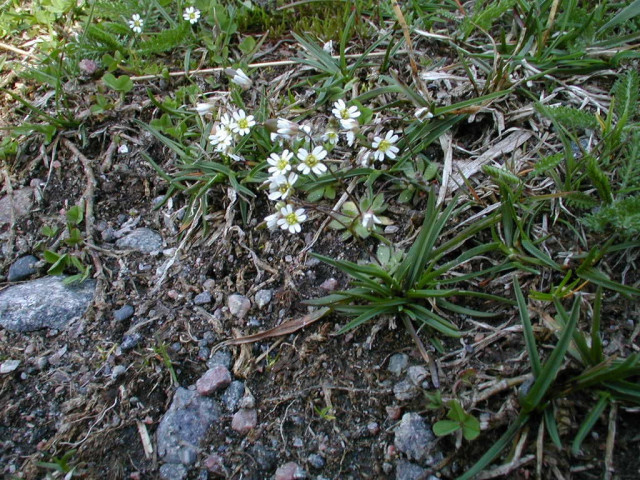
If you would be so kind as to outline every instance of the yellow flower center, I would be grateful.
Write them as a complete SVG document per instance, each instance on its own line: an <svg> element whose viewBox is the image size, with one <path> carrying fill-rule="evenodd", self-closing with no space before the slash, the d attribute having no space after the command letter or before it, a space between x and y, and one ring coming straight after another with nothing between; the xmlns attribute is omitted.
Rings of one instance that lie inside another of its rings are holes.
<svg viewBox="0 0 640 480"><path fill-rule="evenodd" d="M389 141L385 139L381 141L378 147L378 150L384 153L388 151L392 145L393 144Z"/></svg>
<svg viewBox="0 0 640 480"><path fill-rule="evenodd" d="M306 159L305 162L308 166L312 168L318 164L319 162L315 155L311 154L309 154Z"/></svg>
<svg viewBox="0 0 640 480"><path fill-rule="evenodd" d="M285 218L286 222L290 225L293 225L298 223L298 218L295 212L293 212L285 216Z"/></svg>
<svg viewBox="0 0 640 480"><path fill-rule="evenodd" d="M240 118L242 119L238 120L238 125L240 129L248 129L249 127L249 123L247 119L248 118Z"/></svg>

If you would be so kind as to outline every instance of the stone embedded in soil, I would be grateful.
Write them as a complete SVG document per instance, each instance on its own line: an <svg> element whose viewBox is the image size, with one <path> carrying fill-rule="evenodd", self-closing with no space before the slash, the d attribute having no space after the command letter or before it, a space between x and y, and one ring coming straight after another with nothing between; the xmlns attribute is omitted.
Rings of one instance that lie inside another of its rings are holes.
<svg viewBox="0 0 640 480"><path fill-rule="evenodd" d="M126 352L131 350L137 346L142 340L142 335L138 333L134 333L132 334L125 334L121 343L120 348L122 352Z"/></svg>
<svg viewBox="0 0 640 480"><path fill-rule="evenodd" d="M431 450L436 439L429 426L419 414L415 413L405 413L400 423L395 430L394 444L397 449L407 455L410 460L415 460L420 462L427 458Z"/></svg>
<svg viewBox="0 0 640 480"><path fill-rule="evenodd" d="M237 432L241 435L245 435L254 428L256 427L257 423L257 411L254 409L241 409L233 415L231 426L233 430Z"/></svg>
<svg viewBox="0 0 640 480"><path fill-rule="evenodd" d="M195 296L193 301L195 305L203 305L211 303L212 299L211 293L207 291L204 291L199 294Z"/></svg>
<svg viewBox="0 0 640 480"><path fill-rule="evenodd" d="M196 385L197 390L200 395L210 395L219 390L228 386L231 382L231 375L228 369L221 365L217 365L208 370L197 380Z"/></svg>
<svg viewBox="0 0 640 480"><path fill-rule="evenodd" d="M407 376L413 385L419 387L423 386L423 382L429 377L429 372L425 367L421 366L410 366L407 372Z"/></svg>
<svg viewBox="0 0 640 480"><path fill-rule="evenodd" d="M198 447L212 425L218 422L220 418L220 406L215 400L200 395L196 392L179 387L175 392L171 406L161 420L156 433L158 453L160 459L171 464L178 464L188 459L189 453L182 452L186 449L193 449Z"/></svg>
<svg viewBox="0 0 640 480"><path fill-rule="evenodd" d="M401 353L391 355L387 369L392 373L398 376L402 374L407 368L409 359L408 355Z"/></svg>
<svg viewBox="0 0 640 480"><path fill-rule="evenodd" d="M163 241L161 235L151 229L145 228L138 228L121 238L116 242L116 246L121 249L130 249L145 253L151 253L159 251L162 249Z"/></svg>
<svg viewBox="0 0 640 480"><path fill-rule="evenodd" d="M36 273L37 273L37 269L35 268L35 264L39 261L36 257L32 255L28 255L22 257L17 260L10 266L7 279L10 282L15 282L23 280Z"/></svg>
<svg viewBox="0 0 640 480"><path fill-rule="evenodd" d="M12 202L13 199L13 208L16 220L21 217L29 213L34 202L33 189L29 187L25 187L17 190L13 190L12 199L7 194L0 199L0 226L10 223L12 220L11 216Z"/></svg>
<svg viewBox="0 0 640 480"><path fill-rule="evenodd" d="M22 284L12 286L0 292L0 325L9 331L28 332L48 328L62 330L73 320L83 315L93 299L96 284L96 280L87 280L81 284L65 285L63 281L64 277L48 276Z"/></svg>
<svg viewBox="0 0 640 480"><path fill-rule="evenodd" d="M114 318L116 321L121 322L126 320L132 317L134 313L134 307L127 304L118 309L113 312Z"/></svg>
<svg viewBox="0 0 640 480"><path fill-rule="evenodd" d="M9 359L11 360L6 360L0 364L0 374L7 374L12 372L16 370L22 361L18 360L13 360Z"/></svg>
<svg viewBox="0 0 640 480"><path fill-rule="evenodd" d="M323 291L330 292L336 290L338 286L338 281L334 278L332 277L327 279L320 285L320 289L325 290Z"/></svg>
<svg viewBox="0 0 640 480"><path fill-rule="evenodd" d="M419 392L415 385L411 382L407 380L403 380L397 383L393 388L394 395L397 400L402 401L407 401L412 399L416 397Z"/></svg>
<svg viewBox="0 0 640 480"><path fill-rule="evenodd" d="M396 469L396 480L427 480L428 474L426 470L418 465L414 464L403 459L397 460L395 465Z"/></svg>
<svg viewBox="0 0 640 480"><path fill-rule="evenodd" d="M237 294L233 294L228 297L227 305L231 314L239 319L243 319L251 308L251 303L249 299L243 295Z"/></svg>
<svg viewBox="0 0 640 480"><path fill-rule="evenodd" d="M277 463L278 456L275 451L266 447L258 441L249 450L252 457L256 462L259 468L264 471L270 471L274 469Z"/></svg>
<svg viewBox="0 0 640 480"><path fill-rule="evenodd" d="M220 455L214 454L210 454L204 461L204 465L207 470L215 476L223 478L227 478L228 474L227 470L224 465L224 459Z"/></svg>
<svg viewBox="0 0 640 480"><path fill-rule="evenodd" d="M207 362L207 367L212 368L217 365L221 365L228 369L230 368L232 360L232 356L230 352L226 350L219 350L214 353Z"/></svg>
<svg viewBox="0 0 640 480"><path fill-rule="evenodd" d="M307 475L306 471L300 466L294 462L289 462L279 467L276 471L275 476L275 480L287 480L306 479Z"/></svg>
<svg viewBox="0 0 640 480"><path fill-rule="evenodd" d="M321 469L325 466L325 461L323 457L317 454L311 454L307 457L307 461L313 468L317 469Z"/></svg>
<svg viewBox="0 0 640 480"><path fill-rule="evenodd" d="M261 309L270 303L274 291L269 289L265 290L264 289L257 292L254 297L257 307Z"/></svg>
<svg viewBox="0 0 640 480"><path fill-rule="evenodd" d="M161 480L182 480L186 479L188 473L186 468L182 465L178 464L169 463L161 466L159 470Z"/></svg>
<svg viewBox="0 0 640 480"><path fill-rule="evenodd" d="M245 390L245 386L243 382L238 380L234 380L228 387L222 395L221 400L224 405L229 412L233 412L237 409L244 394Z"/></svg>

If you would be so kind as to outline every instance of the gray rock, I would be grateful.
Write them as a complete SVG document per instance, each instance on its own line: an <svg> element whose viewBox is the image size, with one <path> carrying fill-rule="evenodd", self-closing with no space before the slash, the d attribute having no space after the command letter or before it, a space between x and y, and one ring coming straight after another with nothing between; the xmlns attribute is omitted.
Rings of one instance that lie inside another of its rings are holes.
<svg viewBox="0 0 640 480"><path fill-rule="evenodd" d="M236 381L232 381L221 397L221 401L229 412L234 412L238 408L240 401L243 397L245 390L245 386L243 382L238 380L234 380Z"/></svg>
<svg viewBox="0 0 640 480"><path fill-rule="evenodd" d="M100 233L103 241L107 243L111 243L115 242L118 238L116 231L111 227L108 227Z"/></svg>
<svg viewBox="0 0 640 480"><path fill-rule="evenodd" d="M418 413L405 413L400 423L395 430L394 446L400 451L406 454L410 460L415 460L419 462L427 458L436 438L432 432L430 427Z"/></svg>
<svg viewBox="0 0 640 480"><path fill-rule="evenodd" d="M403 380L394 385L393 390L395 398L400 401L405 401L410 400L414 398L419 394L418 390L415 385L411 382L407 380Z"/></svg>
<svg viewBox="0 0 640 480"><path fill-rule="evenodd" d="M24 216L29 213L34 202L33 189L29 187L26 187L18 190L14 190L12 195L13 207L16 219ZM12 203L9 195L4 195L0 200L0 227L11 222L11 207Z"/></svg>
<svg viewBox="0 0 640 480"><path fill-rule="evenodd" d="M46 328L62 330L73 320L84 314L93 298L96 284L95 280L87 280L81 284L65 285L62 277L49 276L18 285L12 286L0 292L0 325L9 331L28 332Z"/></svg>
<svg viewBox="0 0 640 480"><path fill-rule="evenodd" d="M307 457L307 461L313 468L317 469L321 469L325 466L325 461L323 457L317 454L311 454Z"/></svg>
<svg viewBox="0 0 640 480"><path fill-rule="evenodd" d="M36 257L31 255L27 255L18 259L10 266L7 278L9 282L15 282L23 280L36 273L37 273L37 269L35 268L35 264L39 261Z"/></svg>
<svg viewBox="0 0 640 480"><path fill-rule="evenodd" d="M204 461L204 465L207 470L217 476L223 478L228 478L228 472L224 465L224 459L220 455L214 454L210 454Z"/></svg>
<svg viewBox="0 0 640 480"><path fill-rule="evenodd" d="M290 480L303 479L307 478L307 474L303 468L294 462L289 462L279 467L276 471L275 476L275 480Z"/></svg>
<svg viewBox="0 0 640 480"><path fill-rule="evenodd" d="M176 464L182 462L189 453L183 453L185 449L197 449L200 443L207 433L211 426L218 422L220 417L220 407L217 401L210 398L201 396L196 392L179 387L176 391L170 407L161 420L156 433L158 454L163 461Z"/></svg>
<svg viewBox="0 0 640 480"><path fill-rule="evenodd" d="M142 339L142 335L138 333L131 334L125 334L121 343L120 348L122 352L126 352L131 350L135 348L139 344Z"/></svg>
<svg viewBox="0 0 640 480"><path fill-rule="evenodd" d="M260 309L264 308L265 306L269 304L272 298L273 290L269 289L267 290L260 290L255 294L254 298L257 305Z"/></svg>
<svg viewBox="0 0 640 480"><path fill-rule="evenodd" d="M338 286L338 281L334 278L332 277L327 279L321 284L319 288L325 291L330 292L336 290Z"/></svg>
<svg viewBox="0 0 640 480"><path fill-rule="evenodd" d="M113 368L113 369L111 373L111 377L114 381L115 380L122 376L126 371L126 367L122 365L118 365Z"/></svg>
<svg viewBox="0 0 640 480"><path fill-rule="evenodd" d="M169 463L161 466L159 470L160 478L164 480L183 480L187 478L188 473L186 468L182 465L178 464Z"/></svg>
<svg viewBox="0 0 640 480"><path fill-rule="evenodd" d="M276 452L266 447L261 443L258 442L250 448L250 452L253 458L256 462L259 468L264 471L272 471L275 467L277 462L278 456Z"/></svg>
<svg viewBox="0 0 640 480"><path fill-rule="evenodd" d="M207 367L212 368L217 365L221 365L228 369L231 367L232 356L230 352L226 350L219 350L213 354L207 362Z"/></svg>
<svg viewBox="0 0 640 480"><path fill-rule="evenodd" d="M251 303L249 299L243 295L237 294L233 294L228 297L227 305L231 314L239 319L243 319L251 308Z"/></svg>
<svg viewBox="0 0 640 480"><path fill-rule="evenodd" d="M13 360L9 359L11 360L6 360L0 364L0 374L7 374L12 372L16 370L22 361L18 360Z"/></svg>
<svg viewBox="0 0 640 480"><path fill-rule="evenodd" d="M156 232L147 228L138 228L121 238L116 242L116 246L121 249L131 249L145 253L151 253L159 251L162 249L163 241L161 236Z"/></svg>
<svg viewBox="0 0 640 480"><path fill-rule="evenodd" d="M427 470L417 465L407 461L403 459L396 460L396 480L427 480L428 474Z"/></svg>
<svg viewBox="0 0 640 480"><path fill-rule="evenodd" d="M132 317L134 313L134 307L128 304L123 306L119 309L118 309L113 312L114 318L117 322L122 322Z"/></svg>
<svg viewBox="0 0 640 480"><path fill-rule="evenodd" d="M228 386L231 382L231 375L228 369L221 365L216 365L203 374L196 382L196 389L200 395L210 395L219 390Z"/></svg>
<svg viewBox="0 0 640 480"><path fill-rule="evenodd" d="M211 293L207 291L203 291L203 292L197 295L194 299L194 304L198 305L202 305L211 303L212 299Z"/></svg>
<svg viewBox="0 0 640 480"><path fill-rule="evenodd" d="M408 355L401 353L391 355L387 369L392 373L398 376L402 374L407 368L409 359Z"/></svg>
<svg viewBox="0 0 640 480"><path fill-rule="evenodd" d="M411 383L417 387L421 387L423 383L429 376L429 372L425 367L421 366L412 366L408 368L407 375Z"/></svg>
<svg viewBox="0 0 640 480"><path fill-rule="evenodd" d="M186 445L180 452L181 463L185 465L194 465L197 460L197 450Z"/></svg>
<svg viewBox="0 0 640 480"><path fill-rule="evenodd" d="M245 435L254 428L257 424L257 411L254 409L241 409L233 415L231 426L233 430L237 432L241 435Z"/></svg>

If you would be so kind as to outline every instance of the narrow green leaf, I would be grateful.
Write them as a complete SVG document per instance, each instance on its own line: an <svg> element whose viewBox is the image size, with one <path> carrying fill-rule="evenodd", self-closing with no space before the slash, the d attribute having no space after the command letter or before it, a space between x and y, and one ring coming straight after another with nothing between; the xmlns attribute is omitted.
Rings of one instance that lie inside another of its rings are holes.
<svg viewBox="0 0 640 480"><path fill-rule="evenodd" d="M605 392L600 392L598 401L590 411L581 425L576 435L572 444L572 452L574 456L579 454L582 443L590 431L591 431L602 414L604 410L609 403L610 399L610 395Z"/></svg>
<svg viewBox="0 0 640 480"><path fill-rule="evenodd" d="M517 277L514 274L514 279L513 284L521 320L522 321L524 338L527 350L532 367L533 376L537 379L539 377L542 369L540 359L537 351L537 347L533 330L529 315L527 304L525 300Z"/></svg>
<svg viewBox="0 0 640 480"><path fill-rule="evenodd" d="M544 410L544 422L550 437L555 446L559 449L562 449L562 443L560 438L556 420L555 415L555 409L552 404Z"/></svg>

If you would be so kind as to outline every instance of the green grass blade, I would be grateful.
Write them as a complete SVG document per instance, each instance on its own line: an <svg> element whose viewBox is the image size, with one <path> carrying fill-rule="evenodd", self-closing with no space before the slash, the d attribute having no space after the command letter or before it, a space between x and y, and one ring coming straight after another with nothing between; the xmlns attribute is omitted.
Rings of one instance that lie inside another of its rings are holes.
<svg viewBox="0 0 640 480"><path fill-rule="evenodd" d="M636 16L640 15L640 0L635 0L634 2L628 5L617 14L609 21L600 28L597 33L601 34L610 28L626 22L635 17Z"/></svg>
<svg viewBox="0 0 640 480"><path fill-rule="evenodd" d="M556 377L564 359L567 350L570 344L577 322L579 312L579 308L574 308L568 323L565 325L564 330L557 344L552 353L542 368L539 375L528 394L520 400L524 412L528 413L539 407L546 393ZM580 301L576 298L576 302Z"/></svg>
<svg viewBox="0 0 640 480"><path fill-rule="evenodd" d="M528 307L523 295L518 279L514 275L514 289L523 327L523 332L526 346L532 368L533 375L537 379L540 375L542 369L540 359L538 353L534 334L528 311Z"/></svg>
<svg viewBox="0 0 640 480"><path fill-rule="evenodd" d="M555 410L552 405L551 405L544 410L544 422L550 437L552 441L557 448L561 450L562 448L562 443L560 438L556 420L555 415Z"/></svg>
<svg viewBox="0 0 640 480"><path fill-rule="evenodd" d="M601 324L601 309L603 288L599 286L596 293L593 309L593 315L590 334L591 338L591 359L594 364L604 361L602 339L600 334Z"/></svg>
<svg viewBox="0 0 640 480"><path fill-rule="evenodd" d="M582 423L572 443L572 452L574 456L579 454L582 443L588 434L593 428L606 407L609 403L610 399L610 395L602 391L599 395L599 399Z"/></svg>

